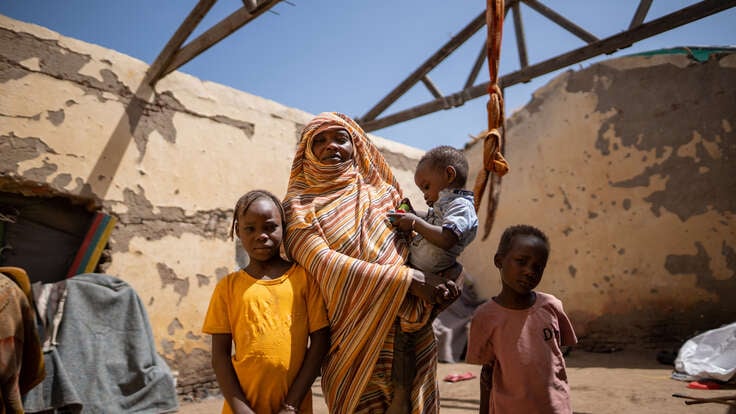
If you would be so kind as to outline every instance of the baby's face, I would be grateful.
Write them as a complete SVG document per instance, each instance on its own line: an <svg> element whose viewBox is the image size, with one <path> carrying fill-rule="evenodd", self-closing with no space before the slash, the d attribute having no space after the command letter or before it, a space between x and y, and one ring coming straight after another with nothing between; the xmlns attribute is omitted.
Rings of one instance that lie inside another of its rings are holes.
<svg viewBox="0 0 736 414"><path fill-rule="evenodd" d="M428 206L432 207L439 197L439 192L448 187L454 178L450 176L447 172L448 171L433 167L430 162L423 162L418 165L415 174L415 183L422 192L425 200Z"/></svg>

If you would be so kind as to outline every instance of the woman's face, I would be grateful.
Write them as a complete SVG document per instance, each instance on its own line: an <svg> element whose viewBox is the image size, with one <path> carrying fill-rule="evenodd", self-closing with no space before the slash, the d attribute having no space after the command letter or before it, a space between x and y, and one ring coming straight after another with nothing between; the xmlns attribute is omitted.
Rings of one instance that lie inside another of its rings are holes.
<svg viewBox="0 0 736 414"><path fill-rule="evenodd" d="M314 137L312 143L312 152L319 161L325 164L337 164L353 159L353 146L351 138L347 131L343 129L330 129L321 132Z"/></svg>

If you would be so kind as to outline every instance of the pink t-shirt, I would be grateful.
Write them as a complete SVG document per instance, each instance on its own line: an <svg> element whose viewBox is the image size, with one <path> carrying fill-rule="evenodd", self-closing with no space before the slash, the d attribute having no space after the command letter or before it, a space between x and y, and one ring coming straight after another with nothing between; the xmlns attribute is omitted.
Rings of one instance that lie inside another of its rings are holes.
<svg viewBox="0 0 736 414"><path fill-rule="evenodd" d="M536 303L528 309L518 310L505 308L490 299L476 310L471 322L466 359L468 363L493 366L492 388L490 399L490 413L572 413L564 358L560 345L575 345L577 339L569 319L564 312L561 301L552 295L536 292Z"/></svg>

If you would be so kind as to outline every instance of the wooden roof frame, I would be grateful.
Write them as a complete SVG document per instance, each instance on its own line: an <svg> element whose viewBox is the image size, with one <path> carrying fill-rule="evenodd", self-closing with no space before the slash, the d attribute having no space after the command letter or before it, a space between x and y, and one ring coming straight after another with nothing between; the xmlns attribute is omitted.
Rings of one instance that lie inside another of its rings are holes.
<svg viewBox="0 0 736 414"><path fill-rule="evenodd" d="M267 11L281 0L261 0L255 8L251 9L245 5L237 10L190 42L181 47L187 39L218 0L199 0L192 10L167 43L149 69L147 78L149 85L154 86L159 80L188 62L218 42Z"/></svg>
<svg viewBox="0 0 736 414"><path fill-rule="evenodd" d="M720 12L736 6L736 0L704 0L645 23L645 19L653 0L640 0L627 29L601 40L537 0L508 0L505 6L505 13L512 12L521 69L500 76L498 84L503 88L516 84L529 81L534 78L572 65L602 54L611 54L636 42ZM485 43L481 49L472 67L462 90L452 94L444 95L428 76L429 72L442 62L486 24L484 9L483 11L361 117L354 118L368 133L435 112L460 106L470 100L486 95L490 81L475 85L480 70L487 57ZM184 46L182 46L217 0L199 0L150 67L147 75L148 83L152 86L169 73L177 69L241 27L267 11L281 1L289 2L285 0L260 0L258 6L250 11L245 5ZM520 6L522 3L584 41L586 45L537 63L529 65ZM378 118L381 114L416 84L421 81L433 96L433 100Z"/></svg>
<svg viewBox="0 0 736 414"><path fill-rule="evenodd" d="M717 13L736 6L736 0L704 0L648 22L644 21L653 0L640 0L627 29L604 39L599 39L537 0L508 0L505 6L505 12L512 11L521 69L500 76L498 84L502 88L529 81L534 78L572 65L602 54L610 54L627 47L636 42ZM374 131L445 109L449 109L463 105L467 101L483 96L487 96L490 82L484 82L473 86L484 62L487 58L485 43L482 47L462 90L453 94L443 95L428 77L428 73L485 25L485 10L429 58L363 116L354 118L366 132ZM529 65L526 50L526 43L520 10L520 3L523 3L587 43L586 45L535 64ZM435 99L413 107L378 118L387 108L402 96L419 81L423 82Z"/></svg>

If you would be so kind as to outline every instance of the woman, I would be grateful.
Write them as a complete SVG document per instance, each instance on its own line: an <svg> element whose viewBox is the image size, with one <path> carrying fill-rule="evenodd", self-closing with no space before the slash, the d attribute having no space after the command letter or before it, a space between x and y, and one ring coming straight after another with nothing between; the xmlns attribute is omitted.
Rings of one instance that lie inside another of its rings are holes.
<svg viewBox="0 0 736 414"><path fill-rule="evenodd" d="M288 225L285 246L290 256L310 271L318 281L327 306L331 332L331 346L323 368L322 385L329 410L334 413L375 412L396 411L396 407L390 408L392 393L393 338L399 322L403 330L420 332L416 347L417 370L412 393L412 413L438 413L436 375L436 345L429 321L433 303L448 304L460 294L453 283L405 266L408 247L392 230L386 214L402 200L400 188L385 160L360 127L350 117L337 113L321 113L304 128L295 156L285 203Z"/></svg>

